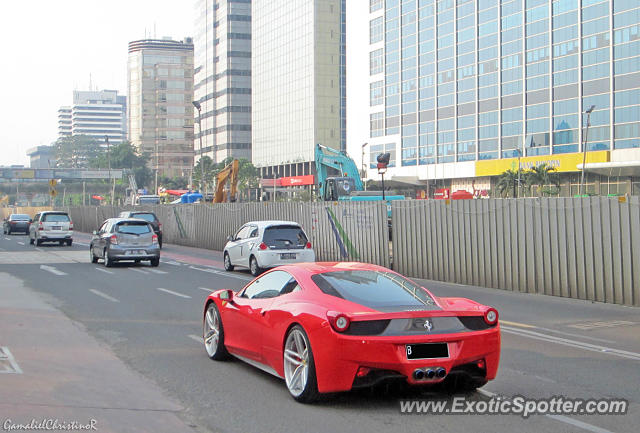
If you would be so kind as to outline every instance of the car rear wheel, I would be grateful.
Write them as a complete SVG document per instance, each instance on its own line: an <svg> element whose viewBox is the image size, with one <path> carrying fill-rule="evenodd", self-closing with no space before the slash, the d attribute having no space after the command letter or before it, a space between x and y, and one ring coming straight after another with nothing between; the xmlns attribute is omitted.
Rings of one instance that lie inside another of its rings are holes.
<svg viewBox="0 0 640 433"><path fill-rule="evenodd" d="M254 256L251 256L250 261L250 271L253 276L257 276L261 274L263 269L259 267L257 260Z"/></svg>
<svg viewBox="0 0 640 433"><path fill-rule="evenodd" d="M65 242L64 240L60 240L59 243L60 246L62 246L66 243Z"/></svg>
<svg viewBox="0 0 640 433"><path fill-rule="evenodd" d="M317 382L313 355L309 340L302 326L296 325L289 332L285 341L283 357L284 357L284 365L285 381L288 389L292 397L298 402L309 403L317 399L319 395L317 388Z"/></svg>
<svg viewBox="0 0 640 433"><path fill-rule="evenodd" d="M34 243L34 238L33 240L30 236L29 241L29 242L32 246Z"/></svg>
<svg viewBox="0 0 640 433"><path fill-rule="evenodd" d="M7 229L6 235L7 233L7 235L11 235L11 229Z"/></svg>
<svg viewBox="0 0 640 433"><path fill-rule="evenodd" d="M94 255L93 248L94 247L90 246L89 253L91 259L91 263L97 263L98 261L98 257Z"/></svg>
<svg viewBox="0 0 640 433"><path fill-rule="evenodd" d="M159 266L160 260L160 258L154 258L150 260L150 263L152 267L156 267Z"/></svg>
<svg viewBox="0 0 640 433"><path fill-rule="evenodd" d="M234 266L232 264L228 253L226 251L224 254L224 269L227 271L232 271L234 270Z"/></svg>
<svg viewBox="0 0 640 433"><path fill-rule="evenodd" d="M112 267L114 263L113 259L111 259L109 255L107 250L105 248L104 253L104 263L105 267Z"/></svg>
<svg viewBox="0 0 640 433"><path fill-rule="evenodd" d="M224 345L224 330L218 309L215 303L211 302L208 307L203 320L203 338L206 351L209 357L214 360L223 360L229 357L228 351Z"/></svg>
<svg viewBox="0 0 640 433"><path fill-rule="evenodd" d="M35 244L36 246L40 246L42 243L42 241L41 240L36 238L35 240Z"/></svg>
<svg viewBox="0 0 640 433"><path fill-rule="evenodd" d="M68 246L72 246L72 240L67 240L66 242Z"/></svg>

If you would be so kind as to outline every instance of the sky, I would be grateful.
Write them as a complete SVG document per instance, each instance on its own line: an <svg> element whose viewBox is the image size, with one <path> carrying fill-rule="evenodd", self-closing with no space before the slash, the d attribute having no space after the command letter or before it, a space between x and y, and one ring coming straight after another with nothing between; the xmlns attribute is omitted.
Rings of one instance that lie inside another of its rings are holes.
<svg viewBox="0 0 640 433"><path fill-rule="evenodd" d="M0 39L2 43L2 61L0 68L0 165L29 164L26 152L30 147L52 144L57 139L57 111L60 106L71 104L73 90L106 89L114 89L126 96L127 42L140 39L169 36L178 41L194 33L194 0L111 0L107 2L92 0L33 0L28 2L22 1L3 1L0 17ZM366 113L358 113L353 102L368 97L367 80L355 79L362 73L368 74L368 57L367 42L368 32L366 28L368 9L368 0L347 0L347 110L348 150L356 163L360 163L361 144L366 141L368 126Z"/></svg>

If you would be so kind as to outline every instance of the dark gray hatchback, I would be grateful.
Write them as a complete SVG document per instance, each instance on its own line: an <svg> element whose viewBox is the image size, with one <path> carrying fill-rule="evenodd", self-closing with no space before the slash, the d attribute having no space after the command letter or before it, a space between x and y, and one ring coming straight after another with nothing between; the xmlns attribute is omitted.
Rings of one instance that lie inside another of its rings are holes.
<svg viewBox="0 0 640 433"><path fill-rule="evenodd" d="M94 231L89 251L92 263L96 263L101 257L104 261L105 266L110 267L117 261L133 261L137 263L143 260L149 260L152 266L158 266L160 261L160 251L157 234L155 234L152 226L146 221L134 218L110 218L103 223L98 231Z"/></svg>

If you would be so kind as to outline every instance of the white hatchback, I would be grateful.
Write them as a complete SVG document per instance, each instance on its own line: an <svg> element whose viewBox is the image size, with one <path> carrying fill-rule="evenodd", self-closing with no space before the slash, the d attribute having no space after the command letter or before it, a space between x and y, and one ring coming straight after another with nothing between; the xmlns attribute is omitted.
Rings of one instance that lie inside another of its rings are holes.
<svg viewBox="0 0 640 433"><path fill-rule="evenodd" d="M226 271L232 271L235 266L248 267L254 276L258 275L265 269L287 264L315 261L315 253L309 240L303 229L298 223L289 221L257 221L245 223L234 235L228 237L228 241L224 248L224 266Z"/></svg>

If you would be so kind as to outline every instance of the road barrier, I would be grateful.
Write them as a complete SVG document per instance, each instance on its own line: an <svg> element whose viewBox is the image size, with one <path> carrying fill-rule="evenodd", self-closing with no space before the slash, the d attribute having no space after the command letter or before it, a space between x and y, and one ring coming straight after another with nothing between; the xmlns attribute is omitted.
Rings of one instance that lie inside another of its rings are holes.
<svg viewBox="0 0 640 433"><path fill-rule="evenodd" d="M495 199L446 201L439 200L392 201L394 268L401 273L414 277L517 291L628 305L640 306L640 197L634 196L629 199L599 197L581 198Z"/></svg>
<svg viewBox="0 0 640 433"><path fill-rule="evenodd" d="M249 221L262 220L278 220L295 221L301 224L309 237L318 259L324 261L339 261L352 260L374 263L389 267L391 263L388 249L389 237L387 226L387 207L382 203L342 203L267 202L263 203L237 203L141 206L136 206L135 210L149 210L155 213L163 225L163 242L195 247L222 250L227 240L241 225ZM129 207L96 206L98 207L65 207L71 216L76 230L87 232L96 231L105 219L117 216L121 211L133 209Z"/></svg>
<svg viewBox="0 0 640 433"><path fill-rule="evenodd" d="M535 293L627 305L640 306L640 198L635 196L628 199L599 197L583 198L495 199L467 200L414 200L392 201L392 242L390 247L386 206L379 202L302 203L227 203L210 205L140 206L135 208L155 211L163 225L165 242L222 251L228 236L247 221L269 219L297 221L305 228L320 261L353 260L374 263L390 268L392 255L394 269L408 276L530 293ZM130 208L100 206L65 208L72 216L76 229L90 232L98 228L102 221Z"/></svg>

